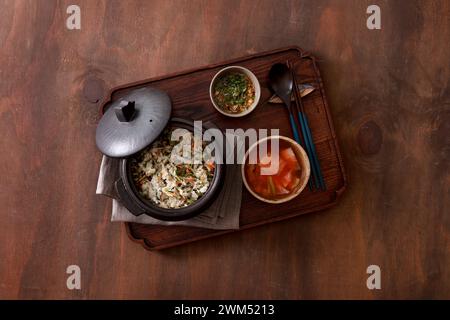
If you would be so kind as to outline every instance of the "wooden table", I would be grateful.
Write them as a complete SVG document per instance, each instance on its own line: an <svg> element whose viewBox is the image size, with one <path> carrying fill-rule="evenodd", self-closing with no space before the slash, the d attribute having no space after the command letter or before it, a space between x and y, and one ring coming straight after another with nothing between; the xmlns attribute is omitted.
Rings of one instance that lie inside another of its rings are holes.
<svg viewBox="0 0 450 320"><path fill-rule="evenodd" d="M0 182L0 298L86 298L189 299L222 298L300 299L309 298L450 298L450 175L449 171L450 143L450 1L325 1L51 1L1 0L0 5ZM111 202L94 194L101 155L96 148L94 138L98 109L109 88L125 83L289 45L297 45L317 55L350 184L340 203L333 209L160 252L148 252L128 239L122 224L110 222ZM368 290L366 268L373 263L381 267L382 290ZM81 9L81 30L66 29L67 6L77 3ZM368 30L366 9L372 3L381 7L381 30ZM68 290L66 268L75 264L81 267L81 290Z"/></svg>

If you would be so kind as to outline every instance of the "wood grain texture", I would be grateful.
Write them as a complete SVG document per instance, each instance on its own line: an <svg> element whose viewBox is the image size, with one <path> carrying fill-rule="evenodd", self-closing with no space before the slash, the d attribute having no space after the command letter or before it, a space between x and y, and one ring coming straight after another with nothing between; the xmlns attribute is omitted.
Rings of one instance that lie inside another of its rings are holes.
<svg viewBox="0 0 450 320"><path fill-rule="evenodd" d="M450 1L376 1L382 11L382 30L366 29L366 7L374 2L366 0L266 1L54 1L0 0L0 177L0 298L50 299L55 298L131 298L146 299L169 298L450 298L450 175L449 170L450 140ZM338 206L322 212L152 254L129 240L122 225L110 222L110 201L94 194L101 155L96 149L94 139L98 110L109 89L118 85L289 45L297 45L318 56L325 87L349 180L349 186ZM68 31L65 26L66 7L76 2L81 7L82 30ZM366 267L371 264L380 265L382 272L382 290L370 291L366 288ZM82 271L82 290L69 291L66 287L66 266L78 264Z"/></svg>

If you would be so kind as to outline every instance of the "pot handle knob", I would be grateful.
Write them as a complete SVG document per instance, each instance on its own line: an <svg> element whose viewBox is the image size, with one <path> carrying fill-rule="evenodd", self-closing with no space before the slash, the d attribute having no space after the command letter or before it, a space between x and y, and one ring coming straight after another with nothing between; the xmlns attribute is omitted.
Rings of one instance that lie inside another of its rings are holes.
<svg viewBox="0 0 450 320"><path fill-rule="evenodd" d="M137 216L141 215L145 213L144 209L143 209L131 199L126 189L122 180L123 179L118 179L115 183L115 189L120 201L133 215Z"/></svg>
<svg viewBox="0 0 450 320"><path fill-rule="evenodd" d="M135 106L135 102L134 101L130 101L122 100L119 104L119 105L115 107L115 112L116 116L120 122L130 122L134 116L136 112Z"/></svg>

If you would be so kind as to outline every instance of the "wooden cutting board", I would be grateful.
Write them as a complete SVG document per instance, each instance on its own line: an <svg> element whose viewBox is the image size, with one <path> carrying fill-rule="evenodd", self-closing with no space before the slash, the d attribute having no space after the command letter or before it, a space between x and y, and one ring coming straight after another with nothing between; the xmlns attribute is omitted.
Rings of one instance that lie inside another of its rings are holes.
<svg viewBox="0 0 450 320"><path fill-rule="evenodd" d="M298 47L290 47L272 51L251 55L174 74L129 84L115 88L111 91L110 100L116 100L129 91L141 87L150 86L162 89L170 95L173 105L173 116L196 120L213 121L221 130L237 128L279 128L281 135L292 137L287 111L280 105L268 104L260 106L247 116L240 118L232 118L222 115L213 108L209 96L209 84L215 73L225 66L238 65L248 68L257 76L261 85L261 101L265 101L271 95L268 85L268 71L274 63L290 61L294 67L298 84L307 83L315 85L316 90L302 99L313 137L327 188L327 191L311 191L308 187L294 200L282 204L272 205L259 201L243 188L239 230L220 231L190 227L145 225L134 223L126 223L127 233L132 240L141 243L146 249L155 250L167 248L231 232L238 232L242 230L328 208L336 204L346 185L346 178L338 145L321 78L315 58Z"/></svg>

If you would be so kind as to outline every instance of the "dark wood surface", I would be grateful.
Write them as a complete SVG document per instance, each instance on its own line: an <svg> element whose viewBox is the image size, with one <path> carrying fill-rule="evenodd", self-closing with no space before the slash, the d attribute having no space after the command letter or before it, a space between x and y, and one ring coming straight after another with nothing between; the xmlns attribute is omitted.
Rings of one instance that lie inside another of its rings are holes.
<svg viewBox="0 0 450 320"><path fill-rule="evenodd" d="M341 156L318 67L314 57L298 47L289 47L260 53L215 64L161 78L146 80L112 89L111 98L101 107L102 111L114 101L136 89L144 87L157 87L168 93L172 101L172 116L196 120L211 121L224 132L228 129L279 129L281 135L292 137L288 114L283 105L270 104L264 103L272 94L269 88L268 74L272 65L289 61L300 83L312 84L317 90L302 99L316 148L327 190L311 190L307 188L294 200L278 205L270 205L256 199L243 187L243 191L240 218L240 226L241 230L294 217L303 214L326 209L336 204L346 187L346 178ZM252 71L259 80L261 87L261 103L250 115L240 118L232 118L224 116L215 110L211 103L209 95L209 87L211 80L218 71L229 65L240 65ZM227 231L210 230L198 228L157 226L128 223L127 231L132 240L139 242L147 249L163 249L209 237L223 234Z"/></svg>
<svg viewBox="0 0 450 320"><path fill-rule="evenodd" d="M375 1L382 9L382 30L367 30L366 24L368 0L328 1L74 1L81 6L82 30L68 31L65 26L66 8L72 1L23 1L1 0L0 13L0 158L0 298L146 298L450 298L450 218L449 214L450 98L450 1ZM340 204L329 210L155 253L146 251L128 239L124 225L110 222L110 200L94 195L101 155L95 148L94 135L99 108L109 89L118 85L289 45L297 45L317 55L349 182ZM372 264L380 265L382 273L382 290L369 291L366 286L366 268ZM72 264L80 265L82 273L82 289L71 291L66 288L66 267Z"/></svg>

